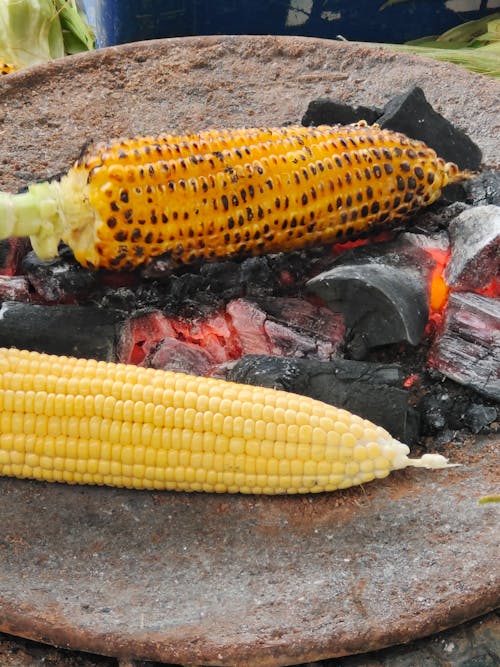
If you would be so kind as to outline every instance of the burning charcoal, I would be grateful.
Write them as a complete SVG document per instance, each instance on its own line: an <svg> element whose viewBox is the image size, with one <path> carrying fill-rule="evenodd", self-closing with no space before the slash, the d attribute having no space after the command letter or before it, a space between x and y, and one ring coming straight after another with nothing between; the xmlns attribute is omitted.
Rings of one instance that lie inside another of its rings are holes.
<svg viewBox="0 0 500 667"><path fill-rule="evenodd" d="M444 278L450 287L461 290L472 291L486 287L496 275L500 276L500 207L490 205L470 208L462 213L450 223L449 230L452 249L452 255L444 273Z"/></svg>
<svg viewBox="0 0 500 667"><path fill-rule="evenodd" d="M149 367L166 370L204 376L208 375L211 369L215 364L214 358L205 350L200 346L170 337L171 338L164 338L144 362L143 365Z"/></svg>
<svg viewBox="0 0 500 667"><path fill-rule="evenodd" d="M461 184L464 191L464 200L469 204L476 206L488 205L489 204L500 206L500 171L496 170L487 170L466 181Z"/></svg>
<svg viewBox="0 0 500 667"><path fill-rule="evenodd" d="M307 300L294 297L271 297L258 300L258 304L275 320L295 326L305 331L309 331L314 334L324 336L330 340L334 338L340 340L343 336L344 325L342 315L322 306L318 306Z"/></svg>
<svg viewBox="0 0 500 667"><path fill-rule="evenodd" d="M352 105L325 98L319 98L310 102L305 114L302 119L302 125L306 126L333 125L337 124L346 125L364 120L369 124L375 123L384 110L378 108Z"/></svg>
<svg viewBox="0 0 500 667"><path fill-rule="evenodd" d="M165 316L162 312L154 310L149 312L139 311L125 321L120 331L118 346L118 358L120 362L125 363L140 364L150 354L157 344L167 337L175 337L175 331L170 319Z"/></svg>
<svg viewBox="0 0 500 667"><path fill-rule="evenodd" d="M241 351L237 337L234 334L234 330L228 321L227 314L224 311L211 313L209 316L198 317L191 319L177 318L173 322L177 337L188 342L193 343L201 347L214 359L216 363L222 363L230 359L235 359L241 355Z"/></svg>
<svg viewBox="0 0 500 667"><path fill-rule="evenodd" d="M466 412L464 416L466 422L468 426L473 433L478 433L486 429L491 423L495 421L498 415L498 410L493 406L488 406L481 404L473 403Z"/></svg>
<svg viewBox="0 0 500 667"><path fill-rule="evenodd" d="M16 275L19 271L23 257L24 257L30 246L28 239L12 238L0 240L0 275L7 276L11 276Z"/></svg>
<svg viewBox="0 0 500 667"><path fill-rule="evenodd" d="M345 326L342 314L334 312L328 308L316 305L304 299L289 297L273 297L259 300L258 303L272 319L287 326L292 326L305 333L310 334L318 346L326 342L332 349L330 356L338 351L345 338Z"/></svg>
<svg viewBox="0 0 500 667"><path fill-rule="evenodd" d="M75 261L71 253L63 251L60 256L53 260L47 261L40 260L34 252L28 253L23 261L23 270L36 291L44 300L51 302L64 302L69 300L73 301L80 295L89 293L97 281L97 274L83 267Z"/></svg>
<svg viewBox="0 0 500 667"><path fill-rule="evenodd" d="M415 232L405 232L399 236L399 241L431 252L435 251L448 252L450 243L448 233L443 231L444 232L438 232L431 235L414 233Z"/></svg>
<svg viewBox="0 0 500 667"><path fill-rule="evenodd" d="M330 359L333 355L333 345L327 341L321 340L316 340L309 336L280 323L267 319L264 324L264 330L270 343L272 354L277 355L298 358L314 358L324 360Z"/></svg>
<svg viewBox="0 0 500 667"><path fill-rule="evenodd" d="M401 369L395 364L390 365L367 363L338 359L327 362L323 361L267 356L259 356L250 355L242 358L227 372L227 379L238 382L276 388L301 394L341 407L370 420L384 427L395 437L410 444L418 438L418 418L415 412L409 405L409 393L399 387L402 381Z"/></svg>
<svg viewBox="0 0 500 667"><path fill-rule="evenodd" d="M338 331L333 328L332 321L339 322L338 318L334 313L330 318L324 313L322 320L324 328L318 332L310 323L309 319L313 313L317 314L321 323L319 308L299 299L277 299L263 300L274 305L274 313L281 312L280 322L275 322L266 309L246 299L235 299L226 306L226 312L229 317L234 339L240 350L240 354L273 354L303 358L330 359L343 341L343 325ZM296 309L295 316L283 319L283 312L292 311L294 301ZM295 323L305 319L310 327L303 327ZM284 303L283 310L280 311L280 302Z"/></svg>
<svg viewBox="0 0 500 667"><path fill-rule="evenodd" d="M231 325L238 340L241 350L243 354L271 354L272 348L264 329L264 324L266 320L266 314L254 304L244 299L238 299L230 302L226 307L226 312L231 319Z"/></svg>
<svg viewBox="0 0 500 667"><path fill-rule="evenodd" d="M429 364L441 373L459 383L473 388L480 393L496 400L500 400L500 300L488 298L474 293L452 293L449 299L442 330L436 338L429 354Z"/></svg>
<svg viewBox="0 0 500 667"><path fill-rule="evenodd" d="M30 286L28 280L23 276L8 276L0 275L0 302L7 301L16 301L27 302L31 300Z"/></svg>
<svg viewBox="0 0 500 667"><path fill-rule="evenodd" d="M191 319L183 319L176 317L170 317L157 310L137 312L125 322L120 333L119 348L119 360L124 363L143 364L148 367L152 360L152 356L162 343L165 351L172 340L180 340L199 347L208 354L213 363L223 363L229 359L238 357L241 353L232 331L228 325L224 316L218 313L213 313L210 317ZM162 357L154 363L163 363Z"/></svg>
<svg viewBox="0 0 500 667"><path fill-rule="evenodd" d="M368 349L403 341L416 345L421 341L428 318L428 288L434 263L427 252L409 244L407 249L400 244L381 244L373 248L361 247L340 257L335 267L316 276L307 283L307 287L326 301L332 310L343 313L349 334L351 354L360 360Z"/></svg>
<svg viewBox="0 0 500 667"><path fill-rule="evenodd" d="M412 138L422 140L436 151L438 155L447 161L455 162L463 169L477 170L481 163L482 156L479 147L466 135L433 109L426 99L422 89L416 86L407 92L390 100L385 107L383 113L377 122L381 127L401 132Z"/></svg>
<svg viewBox="0 0 500 667"><path fill-rule="evenodd" d="M9 346L53 354L65 355L109 361L116 360L115 343L122 314L116 311L105 310L90 306L62 305L37 305L14 302L4 302L0 310L0 346Z"/></svg>

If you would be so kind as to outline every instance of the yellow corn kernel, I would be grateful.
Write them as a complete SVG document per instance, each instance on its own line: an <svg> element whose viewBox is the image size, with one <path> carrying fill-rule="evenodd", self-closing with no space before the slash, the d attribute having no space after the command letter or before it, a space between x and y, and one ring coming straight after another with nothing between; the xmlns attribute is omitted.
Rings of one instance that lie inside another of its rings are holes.
<svg viewBox="0 0 500 667"><path fill-rule="evenodd" d="M30 236L35 251L42 257L55 256L61 239L73 249L76 259L86 267L128 271L166 253L174 267L199 260L213 260L293 250L313 245L349 240L367 232L392 225L437 200L444 185L468 177L454 164L446 163L421 141L411 140L404 135L361 123L347 126L260 128L209 131L183 136L138 137L92 147L60 180L30 185L27 192L15 195L0 192L0 238L11 236ZM286 406L294 411L300 410L293 401Z"/></svg>
<svg viewBox="0 0 500 667"><path fill-rule="evenodd" d="M387 475L391 470L411 466L445 468L447 460L438 455L426 455L418 460L409 459L407 446L395 440L384 430L343 410L311 399L266 388L243 385L132 366L74 359L0 348L0 474L54 481L154 489L275 494L317 492L345 488ZM46 387L62 386L58 379L72 376L64 394L48 391ZM203 430L194 430L200 416L199 405L203 408ZM75 391L85 388L88 393L81 404L81 394L70 393L70 386ZM233 409L245 406L245 418ZM41 407L47 407L52 416L41 413Z"/></svg>
<svg viewBox="0 0 500 667"><path fill-rule="evenodd" d="M15 65L8 63L4 62L0 62L0 76L5 75L7 75L17 70L18 69Z"/></svg>

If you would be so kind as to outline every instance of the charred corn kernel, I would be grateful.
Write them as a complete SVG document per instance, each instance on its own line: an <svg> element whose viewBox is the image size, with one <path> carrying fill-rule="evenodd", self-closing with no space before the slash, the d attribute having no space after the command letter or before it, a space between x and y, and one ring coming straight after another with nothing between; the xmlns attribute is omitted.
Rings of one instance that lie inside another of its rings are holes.
<svg viewBox="0 0 500 667"><path fill-rule="evenodd" d="M61 180L31 185L25 194L0 193L0 238L29 235L35 250L43 259L56 255L61 239L72 248L78 261L86 267L129 270L159 255L167 255L173 267L199 260L210 260L291 250L308 246L348 240L396 222L436 200L445 185L467 177L453 163L446 163L423 143L391 131L361 123L349 126L293 127L209 131L183 136L139 137L96 146L85 153Z"/></svg>
<svg viewBox="0 0 500 667"><path fill-rule="evenodd" d="M14 65L9 63L3 62L0 61L0 76L9 74L17 69L18 68Z"/></svg>
<svg viewBox="0 0 500 667"><path fill-rule="evenodd" d="M311 399L279 391L133 366L76 359L2 348L0 352L0 474L51 481L174 490L279 494L328 491L348 487L388 475L391 470L412 466L443 468L448 461L439 455L426 455L418 460L408 458L409 448L392 438L384 429L347 412ZM65 394L55 394L42 385L45 377L47 386L62 388L61 380L68 380ZM202 431L193 430L201 415ZM123 407L119 414L115 408L119 403ZM105 387L113 396L102 394ZM151 385L161 390L151 392ZM279 421L275 429L267 428Z"/></svg>

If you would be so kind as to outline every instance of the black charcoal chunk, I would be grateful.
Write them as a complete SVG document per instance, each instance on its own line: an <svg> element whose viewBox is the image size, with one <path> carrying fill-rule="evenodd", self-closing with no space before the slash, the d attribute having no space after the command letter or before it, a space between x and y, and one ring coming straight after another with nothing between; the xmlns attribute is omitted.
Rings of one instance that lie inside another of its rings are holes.
<svg viewBox="0 0 500 667"><path fill-rule="evenodd" d="M95 305L105 308L110 308L130 313L139 309L148 308L163 308L167 302L164 285L154 281L148 281L127 287L123 285L119 286L103 288L99 286L89 297L88 301Z"/></svg>
<svg viewBox="0 0 500 667"><path fill-rule="evenodd" d="M420 403L419 408L421 415L421 425L423 433L427 435L430 434L434 435L442 431L448 424L453 404L453 401L450 395L446 393L440 393L436 396L431 394L424 397Z"/></svg>
<svg viewBox="0 0 500 667"><path fill-rule="evenodd" d="M272 266L267 257L252 257L244 260L241 265L239 275L240 284L246 296L260 296L271 295L277 287L278 281L276 274L272 271Z"/></svg>
<svg viewBox="0 0 500 667"><path fill-rule="evenodd" d="M383 112L381 109L372 107L358 106L341 102L327 98L319 98L310 102L305 114L302 119L302 125L306 126L333 125L339 124L346 125L364 120L369 124L373 124Z"/></svg>
<svg viewBox="0 0 500 667"><path fill-rule="evenodd" d="M320 297L335 311L343 313L350 343L351 355L361 360L368 349L403 341L416 345L421 342L429 314L428 299L428 289L433 261L425 251L411 244L406 249L399 244L378 244L373 248L359 248L339 258L341 263L309 280L306 287Z"/></svg>
<svg viewBox="0 0 500 667"><path fill-rule="evenodd" d="M467 425L473 433L478 433L487 428L497 418L498 412L497 408L493 406L488 406L483 404L473 403L469 407L465 413L464 420Z"/></svg>
<svg viewBox="0 0 500 667"><path fill-rule="evenodd" d="M461 130L457 128L439 113L433 109L427 100L421 88L415 86L404 94L394 97L386 105L382 116L376 121L381 127L401 132L414 139L420 139L436 151L439 156L447 161L455 162L462 169L477 170L481 163L482 156L480 148Z"/></svg>
<svg viewBox="0 0 500 667"><path fill-rule="evenodd" d="M156 279L161 280L168 279L175 271L175 267L171 257L170 253L165 253L165 254L154 257L144 266L140 268L140 276L146 280L154 280Z"/></svg>
<svg viewBox="0 0 500 667"><path fill-rule="evenodd" d="M415 219L411 229L416 233L423 232L429 234L433 234L448 228L449 223L464 211L470 207L462 201L457 201L445 206L435 205L421 211Z"/></svg>
<svg viewBox="0 0 500 667"><path fill-rule="evenodd" d="M76 298L89 292L97 282L97 274L83 267L77 263L70 252L62 252L60 256L52 260L41 260L34 252L30 252L24 258L22 264L24 272L37 293L47 302L60 302Z"/></svg>
<svg viewBox="0 0 500 667"><path fill-rule="evenodd" d="M416 233L434 234L447 229L450 222L463 212L471 207L460 200L446 206L441 206L437 204L421 211L415 219L412 225L411 230Z"/></svg>
<svg viewBox="0 0 500 667"><path fill-rule="evenodd" d="M209 262L201 266L200 270L200 274L203 279L205 289L208 289L222 297L228 300L240 296L242 292L240 280L240 265L235 262L229 261L223 261L219 262Z"/></svg>
<svg viewBox="0 0 500 667"><path fill-rule="evenodd" d="M464 181L461 185L464 191L464 201L470 205L477 206L492 204L500 207L500 171L496 170L487 170L478 174L473 178Z"/></svg>
<svg viewBox="0 0 500 667"><path fill-rule="evenodd" d="M418 415L409 404L409 393L400 387L403 375L400 367L396 364L367 363L340 359L329 361L322 361L259 355L248 355L241 358L228 372L226 378L232 381L261 386L277 388L307 396L346 409L367 419L385 428L395 437L410 444L417 440L419 428Z"/></svg>
<svg viewBox="0 0 500 667"><path fill-rule="evenodd" d="M124 286L119 286L119 287L100 289L91 294L90 301L97 306L101 308L108 309L120 310L125 312L136 309L138 307L135 290Z"/></svg>
<svg viewBox="0 0 500 667"><path fill-rule="evenodd" d="M116 344L119 326L122 319L122 313L108 309L106 310L90 306L62 305L38 305L15 302L4 302L0 310L0 347L14 347L46 353L109 361L116 361Z"/></svg>
<svg viewBox="0 0 500 667"><path fill-rule="evenodd" d="M164 305L162 309L170 315L181 315L190 318L194 318L204 314L208 314L221 307L222 307L222 301L219 295L206 288L203 277L195 273L185 273L180 275L173 275L166 285L164 285Z"/></svg>
<svg viewBox="0 0 500 667"><path fill-rule="evenodd" d="M436 338L429 353L429 364L445 376L460 384L467 386L486 396L495 400L500 400L500 300L466 292L467 293L452 293L450 296L442 329Z"/></svg>
<svg viewBox="0 0 500 667"><path fill-rule="evenodd" d="M495 275L500 274L500 207L489 205L473 207L463 212L450 223L448 230L451 242L451 258L444 272L445 281L451 287L462 290L473 291L487 286Z"/></svg>

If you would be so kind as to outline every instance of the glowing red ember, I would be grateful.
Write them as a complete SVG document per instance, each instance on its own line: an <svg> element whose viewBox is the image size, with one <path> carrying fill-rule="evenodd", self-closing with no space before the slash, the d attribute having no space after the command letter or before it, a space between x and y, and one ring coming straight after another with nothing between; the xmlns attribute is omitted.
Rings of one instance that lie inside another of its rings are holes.
<svg viewBox="0 0 500 667"><path fill-rule="evenodd" d="M425 248L434 260L436 265L431 277L429 301L431 318L435 313L441 313L447 302L449 292L449 288L444 279L443 274L445 268L450 258L450 251L434 248Z"/></svg>

